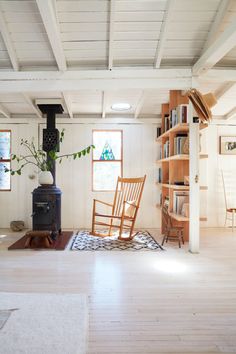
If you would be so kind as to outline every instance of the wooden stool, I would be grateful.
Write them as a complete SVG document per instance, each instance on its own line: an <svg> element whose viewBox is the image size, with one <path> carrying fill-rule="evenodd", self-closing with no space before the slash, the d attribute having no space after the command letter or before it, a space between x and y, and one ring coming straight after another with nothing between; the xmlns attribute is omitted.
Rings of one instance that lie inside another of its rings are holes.
<svg viewBox="0 0 236 354"><path fill-rule="evenodd" d="M31 243L32 241L35 237L38 238L44 239L44 244L45 248L50 248L50 246L53 242L53 240L51 238L51 231L47 231L31 230L32 231L28 231L25 236L27 236L26 242L25 243L24 248L27 248L31 246Z"/></svg>

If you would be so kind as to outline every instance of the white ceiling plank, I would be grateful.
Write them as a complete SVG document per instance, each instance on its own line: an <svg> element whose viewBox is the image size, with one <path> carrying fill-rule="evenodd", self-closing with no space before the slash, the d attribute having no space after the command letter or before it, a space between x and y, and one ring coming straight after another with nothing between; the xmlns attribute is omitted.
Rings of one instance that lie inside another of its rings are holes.
<svg viewBox="0 0 236 354"><path fill-rule="evenodd" d="M50 44L58 66L59 70L64 71L68 68L67 67L65 56L63 49L58 25L54 9L54 3L50 0L44 1L46 0L36 0L38 8L40 12L42 19L44 25L47 33Z"/></svg>
<svg viewBox="0 0 236 354"><path fill-rule="evenodd" d="M18 71L19 69L19 65L14 47L12 42L8 28L0 6L0 31L1 33L6 47L13 67L15 71Z"/></svg>
<svg viewBox="0 0 236 354"><path fill-rule="evenodd" d="M236 107L234 108L229 112L225 115L224 114L224 119L227 120L229 120L235 117L236 117Z"/></svg>
<svg viewBox="0 0 236 354"><path fill-rule="evenodd" d="M0 104L0 113L3 115L7 118L11 118L11 115L9 111L4 107L2 107L4 106Z"/></svg>
<svg viewBox="0 0 236 354"><path fill-rule="evenodd" d="M158 44L156 53L155 57L154 66L155 68L159 68L160 66L163 54L165 43L167 35L171 17L172 13L173 5L173 0L169 0L167 1L166 10L164 16L163 22L162 22L160 38Z"/></svg>
<svg viewBox="0 0 236 354"><path fill-rule="evenodd" d="M68 112L70 118L73 119L73 113L71 107L71 101L69 96L68 93L62 92L63 99L65 103L66 108Z"/></svg>
<svg viewBox="0 0 236 354"><path fill-rule="evenodd" d="M202 55L194 65L193 68L193 74L198 75L203 73L209 70L228 53L231 49L235 47L236 41L236 20L234 20L226 29L214 42Z"/></svg>
<svg viewBox="0 0 236 354"><path fill-rule="evenodd" d="M229 9L229 6L231 2L231 0L223 0L221 1L220 1L216 16L213 22L206 41L202 52L204 53L204 52L214 40L219 30L220 26L223 21L226 14Z"/></svg>
<svg viewBox="0 0 236 354"><path fill-rule="evenodd" d="M109 34L109 43L108 66L109 70L112 70L113 65L114 45L114 27L115 9L115 0L110 0L110 17Z"/></svg>
<svg viewBox="0 0 236 354"><path fill-rule="evenodd" d="M141 96L140 94L139 100L136 107L134 115L134 116L136 120L139 116L141 111L144 104L145 98L146 97L144 93L144 91L142 91Z"/></svg>
<svg viewBox="0 0 236 354"><path fill-rule="evenodd" d="M32 99L25 93L23 93L24 98L25 100L30 106L35 113L38 118L42 118L43 117L41 112L40 111L34 103Z"/></svg>
<svg viewBox="0 0 236 354"><path fill-rule="evenodd" d="M221 99L223 97L228 93L230 89L236 85L234 82L229 82L227 83L222 85L219 89L214 92L214 94L217 100Z"/></svg>
<svg viewBox="0 0 236 354"><path fill-rule="evenodd" d="M107 92L103 91L102 104L102 118L106 118L106 113L107 103L108 99Z"/></svg>

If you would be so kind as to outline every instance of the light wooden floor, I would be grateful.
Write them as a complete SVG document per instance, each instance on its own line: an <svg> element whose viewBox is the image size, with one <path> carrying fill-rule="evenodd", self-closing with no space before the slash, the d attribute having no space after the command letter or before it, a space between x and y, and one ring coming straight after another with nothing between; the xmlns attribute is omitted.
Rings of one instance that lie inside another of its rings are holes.
<svg viewBox="0 0 236 354"><path fill-rule="evenodd" d="M0 291L19 292L49 292L86 293L89 297L90 324L89 333L89 354L154 353L236 353L236 232L224 229L210 229L202 231L201 241L202 251L197 255L192 255L185 249L180 250L174 245L167 246L167 252L87 252L55 251L3 251L15 236L0 238ZM0 234L5 234L4 230L0 230Z"/></svg>

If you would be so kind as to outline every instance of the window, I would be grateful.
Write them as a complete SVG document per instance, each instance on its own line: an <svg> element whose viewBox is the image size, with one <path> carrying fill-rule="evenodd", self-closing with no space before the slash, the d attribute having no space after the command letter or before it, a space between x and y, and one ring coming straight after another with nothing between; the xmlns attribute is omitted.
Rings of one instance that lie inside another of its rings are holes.
<svg viewBox="0 0 236 354"><path fill-rule="evenodd" d="M98 131L93 131L93 144L95 145L95 149L93 151L93 159L92 163L93 173L93 191L112 191L116 189L116 184L118 176L122 176L123 171L122 160L122 130L111 130L113 131L105 130Z"/></svg>
<svg viewBox="0 0 236 354"><path fill-rule="evenodd" d="M5 173L5 167L9 169L10 169L10 164L11 164L10 160L11 148L11 131L7 130L0 130L0 191L10 191L11 188L10 173Z"/></svg>

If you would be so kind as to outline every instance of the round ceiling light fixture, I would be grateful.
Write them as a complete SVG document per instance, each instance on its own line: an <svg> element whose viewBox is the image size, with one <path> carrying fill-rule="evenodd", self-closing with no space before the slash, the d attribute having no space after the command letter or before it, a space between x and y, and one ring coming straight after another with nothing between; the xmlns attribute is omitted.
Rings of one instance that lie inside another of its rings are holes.
<svg viewBox="0 0 236 354"><path fill-rule="evenodd" d="M111 109L115 111L127 111L131 109L131 105L128 103L114 103L113 105L112 103Z"/></svg>

